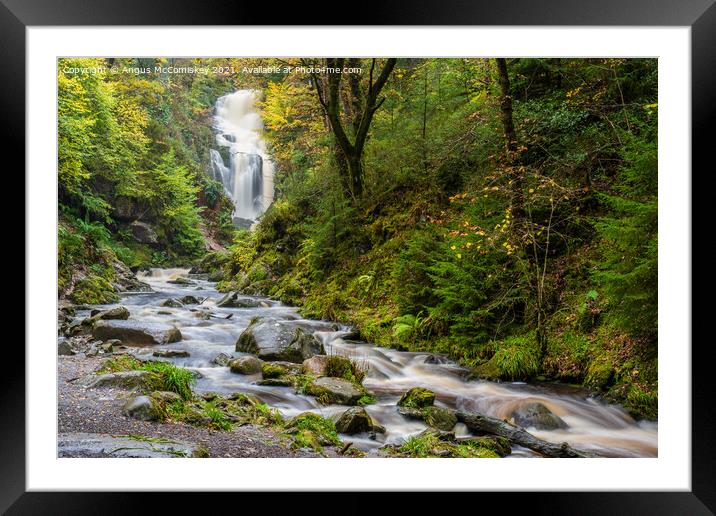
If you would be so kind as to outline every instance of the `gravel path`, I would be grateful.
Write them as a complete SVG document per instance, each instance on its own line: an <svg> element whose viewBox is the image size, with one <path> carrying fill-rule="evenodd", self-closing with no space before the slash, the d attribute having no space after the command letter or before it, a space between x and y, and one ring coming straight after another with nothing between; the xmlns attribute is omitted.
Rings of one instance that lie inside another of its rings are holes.
<svg viewBox="0 0 716 516"><path fill-rule="evenodd" d="M226 457L230 458L251 457L271 458L276 457L320 457L321 455L303 450L291 450L289 441L270 428L250 426L237 427L231 433L195 427L182 423L163 423L139 421L122 415L121 408L130 391L106 388L96 389L87 389L73 381L93 372L101 365L105 358L77 356L58 356L58 434L80 432L119 435L135 434L179 440L202 445L208 450L210 457ZM336 456L335 451L326 449L325 456Z"/></svg>

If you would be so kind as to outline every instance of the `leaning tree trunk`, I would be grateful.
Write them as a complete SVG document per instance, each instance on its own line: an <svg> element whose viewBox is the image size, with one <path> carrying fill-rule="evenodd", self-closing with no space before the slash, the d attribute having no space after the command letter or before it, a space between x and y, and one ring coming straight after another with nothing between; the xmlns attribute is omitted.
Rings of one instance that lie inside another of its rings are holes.
<svg viewBox="0 0 716 516"><path fill-rule="evenodd" d="M528 448L546 457L561 458L581 458L590 457L591 455L587 453L573 449L565 442L561 444L556 444L541 440L522 429L511 425L501 420L477 413L469 413L458 411L456 414L457 419L465 424L469 430L476 432L482 432L495 435L506 438L512 443Z"/></svg>

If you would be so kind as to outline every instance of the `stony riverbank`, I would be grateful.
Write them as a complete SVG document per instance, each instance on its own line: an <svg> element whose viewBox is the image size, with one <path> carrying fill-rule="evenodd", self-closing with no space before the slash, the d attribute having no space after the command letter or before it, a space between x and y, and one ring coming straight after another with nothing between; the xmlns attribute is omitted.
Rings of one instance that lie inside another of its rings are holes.
<svg viewBox="0 0 716 516"><path fill-rule="evenodd" d="M129 435L172 440L193 444L206 450L209 457L239 458L244 457L318 457L323 455L304 449L292 449L290 440L271 428L256 426L240 426L228 432L198 427L183 423L169 422L141 421L122 415L122 407L131 393L126 390L109 388L101 389L87 389L76 381L94 372L106 358L77 356L58 356L58 432L60 441L67 435L81 433L103 436L122 436ZM90 449L61 453L64 456L112 456L111 453L96 454ZM324 456L336 456L335 452L324 450Z"/></svg>

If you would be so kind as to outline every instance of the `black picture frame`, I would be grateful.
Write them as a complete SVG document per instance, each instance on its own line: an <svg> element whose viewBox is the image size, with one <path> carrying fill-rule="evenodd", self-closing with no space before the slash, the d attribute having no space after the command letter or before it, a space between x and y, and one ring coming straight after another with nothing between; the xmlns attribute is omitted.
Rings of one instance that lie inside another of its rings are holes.
<svg viewBox="0 0 716 516"><path fill-rule="evenodd" d="M713 144L713 122L716 117L716 0L610 0L590 1L554 0L516 0L497 2L456 0L424 1L397 0L380 7L359 0L351 13L341 15L335 4L320 1L309 4L281 5L267 16L265 4L222 0L207 1L187 0L122 1L96 0L89 2L78 0L0 0L0 103L5 120L4 150L19 158L16 168L24 167L24 153L16 151L25 147L26 65L26 28L32 26L137 25L293 25L301 22L312 25L393 25L666 26L687 26L691 28L692 117L692 167L706 167ZM480 494L482 507L494 497L510 497L504 504L509 510L529 505L529 514L713 514L716 510L716 429L711 393L709 339L692 342L692 490L688 492L653 492ZM146 496L136 497L120 493L94 493L90 494L25 492L25 354L16 348L18 354L1 376L2 422L0 428L0 509L10 514L57 513L66 514L133 512L147 506ZM186 504L184 497L173 494L173 501L163 507L166 512L172 504ZM304 504L295 494L293 503Z"/></svg>

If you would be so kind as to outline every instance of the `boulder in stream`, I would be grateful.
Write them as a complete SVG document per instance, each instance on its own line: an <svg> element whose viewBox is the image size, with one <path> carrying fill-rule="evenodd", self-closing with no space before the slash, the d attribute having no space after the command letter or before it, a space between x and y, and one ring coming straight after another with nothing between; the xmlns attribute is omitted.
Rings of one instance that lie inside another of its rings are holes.
<svg viewBox="0 0 716 516"><path fill-rule="evenodd" d="M538 430L551 430L567 428L568 425L558 416L548 409L544 404L537 402L531 402L521 405L510 414L510 420L516 425L525 428L534 428Z"/></svg>
<svg viewBox="0 0 716 516"><path fill-rule="evenodd" d="M167 283L179 285L194 285L195 283L187 278L179 276L173 279L168 280Z"/></svg>
<svg viewBox="0 0 716 516"><path fill-rule="evenodd" d="M182 297L179 301L185 305L197 305L201 302L197 297L189 295L187 295Z"/></svg>
<svg viewBox="0 0 716 516"><path fill-rule="evenodd" d="M111 320L113 321L100 320L94 326L92 332L93 339L104 340L116 339L121 341L123 345L134 346L159 345L180 341L182 338L181 332L176 327L169 325L157 323L147 323L125 320Z"/></svg>
<svg viewBox="0 0 716 516"><path fill-rule="evenodd" d="M95 312L93 310L92 316L84 320L82 324L89 325L94 325L97 321L104 320L127 320L130 316L129 310L125 307L121 305L105 310L99 310Z"/></svg>
<svg viewBox="0 0 716 516"><path fill-rule="evenodd" d="M305 392L310 395L315 396L320 403L324 404L357 405L359 400L366 394L365 389L347 380L329 377L322 377L312 382L306 387Z"/></svg>
<svg viewBox="0 0 716 516"><path fill-rule="evenodd" d="M233 358L229 355L225 353L221 353L214 357L211 361L211 362L217 365L222 366L228 366L232 359Z"/></svg>
<svg viewBox="0 0 716 516"><path fill-rule="evenodd" d="M161 303L160 306L166 307L177 308L182 308L183 304L179 301L175 299L171 298L168 298Z"/></svg>
<svg viewBox="0 0 716 516"><path fill-rule="evenodd" d="M325 354L324 346L312 335L307 333L301 328L293 327L283 322L272 319L254 319L249 326L241 334L236 344L236 351L251 353L266 361L286 361L300 364L306 359L318 354Z"/></svg>
<svg viewBox="0 0 716 516"><path fill-rule="evenodd" d="M155 357L166 358L182 358L189 357L190 353L184 350L166 349L160 349L154 351L152 355Z"/></svg>
<svg viewBox="0 0 716 516"><path fill-rule="evenodd" d="M334 419L337 432L350 435L368 432L372 431L374 428L373 420L363 407L352 407L347 410Z"/></svg>
<svg viewBox="0 0 716 516"><path fill-rule="evenodd" d="M254 356L243 356L229 361L227 365L229 366L232 373L247 375L260 373L262 370L263 361L262 361Z"/></svg>
<svg viewBox="0 0 716 516"><path fill-rule="evenodd" d="M399 407L414 408L418 409L434 405L435 393L427 389L420 387L414 387L403 394L397 404Z"/></svg>
<svg viewBox="0 0 716 516"><path fill-rule="evenodd" d="M303 361L302 366L303 372L310 374L316 377L324 376L325 372L328 362L329 357L326 355L314 355L314 356Z"/></svg>
<svg viewBox="0 0 716 516"><path fill-rule="evenodd" d="M230 292L221 298L216 304L217 307L232 308L255 308L261 306L261 302L251 297L241 295L239 292Z"/></svg>

